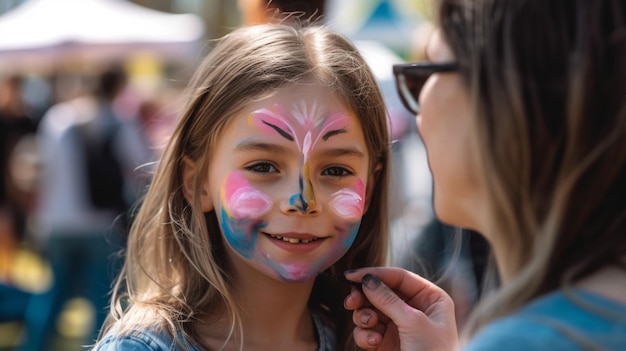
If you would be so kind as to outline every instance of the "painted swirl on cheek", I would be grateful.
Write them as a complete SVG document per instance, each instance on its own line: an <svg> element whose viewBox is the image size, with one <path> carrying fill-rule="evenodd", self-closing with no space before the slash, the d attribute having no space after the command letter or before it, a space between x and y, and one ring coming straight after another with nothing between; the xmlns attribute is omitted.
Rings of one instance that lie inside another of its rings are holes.
<svg viewBox="0 0 626 351"><path fill-rule="evenodd" d="M365 187L363 183L360 179L357 179L354 184L354 189L342 189L332 194L332 198L330 202L330 206L336 214L351 222L360 221L363 214L364 206L364 201Z"/></svg>
<svg viewBox="0 0 626 351"><path fill-rule="evenodd" d="M230 246L246 258L251 258L254 248L259 230L267 225L259 218L271 209L272 205L271 199L267 195L252 187L246 179L238 172L232 172L226 178L223 185L220 198L221 214L221 224L223 233Z"/></svg>
<svg viewBox="0 0 626 351"><path fill-rule="evenodd" d="M364 209L365 186L362 180L357 178L354 182L351 188L347 188L341 189L331 195L331 199L329 203L330 207L343 221L348 222L343 225L335 227L338 233L340 247L335 248L339 251L343 251L342 255L351 246L355 239L359 229Z"/></svg>

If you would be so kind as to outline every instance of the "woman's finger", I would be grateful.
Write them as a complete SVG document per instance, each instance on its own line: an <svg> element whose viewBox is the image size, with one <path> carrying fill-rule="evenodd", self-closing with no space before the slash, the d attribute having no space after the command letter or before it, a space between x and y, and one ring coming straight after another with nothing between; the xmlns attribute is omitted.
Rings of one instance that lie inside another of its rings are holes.
<svg viewBox="0 0 626 351"><path fill-rule="evenodd" d="M365 296L362 292L352 287L351 293L344 299L344 307L348 310L354 310L365 307L370 306L370 305Z"/></svg>
<svg viewBox="0 0 626 351"><path fill-rule="evenodd" d="M398 350L400 349L400 342L398 337L399 333L396 327L393 323L386 325L379 324L374 328L361 328L357 327L354 329L353 336L356 344L361 348L367 350L389 351Z"/></svg>
<svg viewBox="0 0 626 351"><path fill-rule="evenodd" d="M353 319L355 324L365 327L368 320L372 319L374 324L381 322L385 324L389 322L389 318L375 309L369 302L363 293L355 289L353 289L350 295L347 296L344 301L344 307L348 310L354 310Z"/></svg>

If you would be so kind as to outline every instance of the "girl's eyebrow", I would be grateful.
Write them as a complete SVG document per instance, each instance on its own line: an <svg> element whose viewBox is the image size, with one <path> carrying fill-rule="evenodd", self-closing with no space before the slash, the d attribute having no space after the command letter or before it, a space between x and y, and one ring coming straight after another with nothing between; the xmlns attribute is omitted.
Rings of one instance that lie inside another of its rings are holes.
<svg viewBox="0 0 626 351"><path fill-rule="evenodd" d="M351 147L348 147L344 148L334 148L326 150L325 150L319 155L322 155L328 157L354 156L359 157L364 157L365 155L363 152L355 148Z"/></svg>
<svg viewBox="0 0 626 351"><path fill-rule="evenodd" d="M257 141L253 139L245 139L239 142L233 151L250 151L254 150L261 151L266 151L276 153L286 152L287 148L281 145L277 144Z"/></svg>
<svg viewBox="0 0 626 351"><path fill-rule="evenodd" d="M333 130L332 130L323 135L322 138L325 142L326 141L331 137L340 134L347 133L346 129L342 128L343 129Z"/></svg>

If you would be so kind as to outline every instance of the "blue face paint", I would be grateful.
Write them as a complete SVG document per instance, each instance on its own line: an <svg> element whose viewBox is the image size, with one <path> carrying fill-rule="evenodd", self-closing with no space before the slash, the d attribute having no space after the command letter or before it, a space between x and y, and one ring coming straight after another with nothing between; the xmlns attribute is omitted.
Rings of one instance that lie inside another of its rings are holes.
<svg viewBox="0 0 626 351"><path fill-rule="evenodd" d="M256 241L258 236L258 231L265 227L267 224L255 219L238 219L231 217L229 217L227 212L222 206L221 211L221 228L225 238L230 246L242 256L248 259L252 258Z"/></svg>

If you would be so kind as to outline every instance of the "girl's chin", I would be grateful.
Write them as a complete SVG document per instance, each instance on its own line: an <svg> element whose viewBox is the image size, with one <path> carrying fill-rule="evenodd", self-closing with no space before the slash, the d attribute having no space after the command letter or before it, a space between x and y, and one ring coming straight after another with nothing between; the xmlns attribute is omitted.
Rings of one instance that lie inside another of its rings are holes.
<svg viewBox="0 0 626 351"><path fill-rule="evenodd" d="M306 283L310 281L314 280L317 275L317 271L313 272L307 271L308 272L288 273L290 274L285 273L281 274L278 278L280 280L289 283Z"/></svg>

